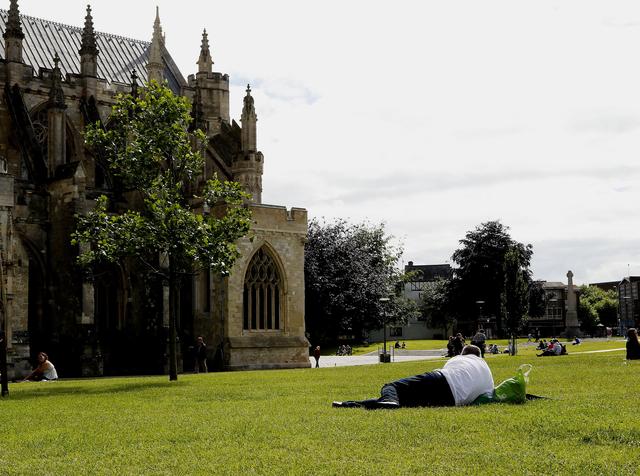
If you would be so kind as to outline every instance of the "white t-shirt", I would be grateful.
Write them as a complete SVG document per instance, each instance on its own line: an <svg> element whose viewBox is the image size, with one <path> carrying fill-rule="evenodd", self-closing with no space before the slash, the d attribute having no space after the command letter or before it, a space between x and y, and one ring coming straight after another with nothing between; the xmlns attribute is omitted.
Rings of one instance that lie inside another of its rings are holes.
<svg viewBox="0 0 640 476"><path fill-rule="evenodd" d="M58 379L58 376L56 370L54 366L50 361L46 361L46 365L45 366L46 368L43 373L43 377L48 380L54 380Z"/></svg>
<svg viewBox="0 0 640 476"><path fill-rule="evenodd" d="M489 392L493 392L494 386L492 374L485 360L474 355L469 354L456 356L450 359L441 370L447 381L454 397L456 406L466 405L472 403L479 395Z"/></svg>

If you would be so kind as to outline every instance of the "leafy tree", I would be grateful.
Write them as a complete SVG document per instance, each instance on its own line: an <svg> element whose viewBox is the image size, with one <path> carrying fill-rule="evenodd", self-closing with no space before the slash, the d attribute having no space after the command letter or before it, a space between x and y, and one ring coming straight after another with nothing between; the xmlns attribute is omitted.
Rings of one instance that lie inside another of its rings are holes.
<svg viewBox="0 0 640 476"><path fill-rule="evenodd" d="M584 285L579 288L579 294L580 298L578 312L578 317L580 321L582 330L592 333L595 329L598 323L608 327L614 327L617 325L618 309L618 301L616 292L613 290L606 291L596 286L590 286Z"/></svg>
<svg viewBox="0 0 640 476"><path fill-rule="evenodd" d="M422 318L427 321L427 325L433 328L442 328L444 337L449 335L449 330L453 327L455 320L450 311L450 289L451 283L449 279L439 279L435 281L425 283L420 302L420 309L422 313Z"/></svg>
<svg viewBox="0 0 640 476"><path fill-rule="evenodd" d="M544 281L536 280L538 281L532 281L529 287L528 312L526 314L530 317L538 317L545 316L547 301L545 292L543 286Z"/></svg>
<svg viewBox="0 0 640 476"><path fill-rule="evenodd" d="M597 311L594 306L593 303L587 300L583 301L581 300L578 306L578 318L580 322L580 326L581 330L590 334L594 333L597 327L600 322L599 320Z"/></svg>
<svg viewBox="0 0 640 476"><path fill-rule="evenodd" d="M461 247L452 254L452 261L458 266L454 268L454 277L451 283L451 308L455 316L462 319L477 315L477 301L483 301L485 314L495 318L497 331L502 334L514 325L504 321L503 294L505 290L505 255L511 250L513 264L528 275L531 258L533 254L532 246L519 243L512 239L508 232L509 228L503 225L498 220L480 224L475 230L468 232L460 242Z"/></svg>
<svg viewBox="0 0 640 476"><path fill-rule="evenodd" d="M97 201L95 209L86 215L77 217L77 228L72 238L72 244L90 243L90 247L82 247L79 261L83 264L118 261L132 256L168 282L170 315L170 380L177 380L176 343L176 319L180 276L190 276L197 268L211 268L214 272L227 273L239 254L234 242L250 230L250 209L241 205L248 197L237 183L209 180L201 191L201 197L196 197L192 191L195 180L202 172L203 158L193 143L203 145L206 139L203 131L188 132L191 121L189 101L175 95L167 88L152 82L139 96L121 95L113 107L110 129L106 130L98 125L87 127L86 140L88 146L108 163L111 171L132 194L136 206L123 211L110 211L107 197L101 196ZM194 211L204 203L216 211L207 216Z"/></svg>
<svg viewBox="0 0 640 476"><path fill-rule="evenodd" d="M309 223L308 238L305 248L306 329L315 342L334 342L341 335L352 335L360 339L364 331L381 328L385 322L404 322L408 316L416 313L416 307L403 298L394 296L396 287L402 280L402 275L396 266L402 253L401 248L394 245L391 236L387 235L383 224L373 225L367 223L351 224L339 218L333 224L314 220ZM390 302L381 302L380 298L391 296Z"/></svg>
<svg viewBox="0 0 640 476"><path fill-rule="evenodd" d="M505 318L505 328L511 340L511 356L516 354L516 344L518 332L521 330L526 320L525 315L529 307L529 293L531 282L531 271L523 267L517 248L513 247L506 252L504 260L504 278L505 280L502 300L504 308Z"/></svg>

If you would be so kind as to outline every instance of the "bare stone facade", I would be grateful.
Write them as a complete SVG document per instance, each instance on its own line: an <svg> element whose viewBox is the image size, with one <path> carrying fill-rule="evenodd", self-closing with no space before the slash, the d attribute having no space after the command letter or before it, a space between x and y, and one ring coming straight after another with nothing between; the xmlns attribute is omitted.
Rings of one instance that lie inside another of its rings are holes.
<svg viewBox="0 0 640 476"><path fill-rule="evenodd" d="M206 131L210 140L204 152L206 165L196 187L213 175L240 182L251 195L254 225L250 236L239 241L242 255L228 277L215 276L206 271L182 283L179 331L183 369L192 369L191 347L197 334L206 337L212 366L225 369L309 367L308 350L304 327L304 245L307 227L307 211L261 204L264 156L257 148L257 115L249 87L244 100L240 125L229 117L229 76L214 71L206 30L203 34L197 71L185 80L167 51L158 13L155 18L151 43L95 32L89 7L81 29L18 14L18 0L11 0L7 11L0 10L0 79L3 89L0 105L0 238L2 298L8 340L10 377L22 376L30 367L30 361L39 350L47 351L63 376L162 372L165 365L168 312L168 287L131 261L83 271L74 263L79 250L69 243L76 216L92 208L98 195L107 194L117 210L131 206L131 194L121 189L107 167L85 149L82 133L86 125L100 121L108 127L110 110L118 93L136 92L139 83L153 79L165 82L173 91L191 100L195 125ZM48 51L59 51L52 58Z"/></svg>

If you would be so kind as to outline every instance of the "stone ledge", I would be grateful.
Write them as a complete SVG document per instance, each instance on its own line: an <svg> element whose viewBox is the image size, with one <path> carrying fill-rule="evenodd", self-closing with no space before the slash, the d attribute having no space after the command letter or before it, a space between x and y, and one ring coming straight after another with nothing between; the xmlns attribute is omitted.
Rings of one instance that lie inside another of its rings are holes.
<svg viewBox="0 0 640 476"><path fill-rule="evenodd" d="M249 335L251 336L229 337L226 339L231 349L250 348L297 348L301 347L308 348L309 344L305 337L297 336L268 335Z"/></svg>
<svg viewBox="0 0 640 476"><path fill-rule="evenodd" d="M225 366L225 370L232 371L260 370L284 369L305 368L309 368L312 366L308 360L306 363L297 362L283 363L274 363L252 364L247 364L231 365Z"/></svg>

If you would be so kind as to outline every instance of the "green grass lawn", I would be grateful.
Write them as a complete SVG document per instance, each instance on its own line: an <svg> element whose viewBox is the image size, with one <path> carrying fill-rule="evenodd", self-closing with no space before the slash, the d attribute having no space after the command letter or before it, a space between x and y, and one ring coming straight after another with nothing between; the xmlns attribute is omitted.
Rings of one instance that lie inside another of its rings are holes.
<svg viewBox="0 0 640 476"><path fill-rule="evenodd" d="M290 474L295 475L340 474L450 474L454 472L473 474L638 474L639 441L638 408L640 389L640 361L625 363L623 351L544 358L529 355L492 357L488 361L497 382L513 375L517 366L530 361L534 366L528 391L553 398L519 405L487 405L479 407L403 409L393 411L331 408L330 401L375 396L384 382L439 367L443 363L426 361L354 367L182 375L177 383L170 383L166 377L122 378L12 384L10 398L0 400L0 474Z"/></svg>

